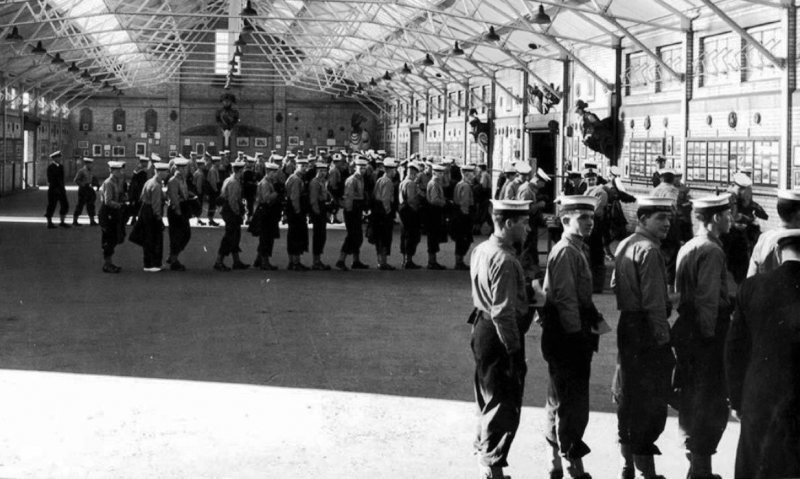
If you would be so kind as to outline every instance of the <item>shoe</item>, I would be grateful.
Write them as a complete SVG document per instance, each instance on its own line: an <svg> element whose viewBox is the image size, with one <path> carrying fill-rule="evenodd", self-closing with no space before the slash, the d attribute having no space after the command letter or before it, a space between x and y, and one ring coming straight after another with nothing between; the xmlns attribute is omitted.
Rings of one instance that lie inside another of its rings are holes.
<svg viewBox="0 0 800 479"><path fill-rule="evenodd" d="M112 264L111 263L111 267L116 271L113 272L118 273L122 270L122 268L116 265Z"/></svg>
<svg viewBox="0 0 800 479"><path fill-rule="evenodd" d="M635 479L636 474L635 472L635 468L632 466L624 466L621 470L620 472L619 479Z"/></svg>
<svg viewBox="0 0 800 479"><path fill-rule="evenodd" d="M91 221L90 219L90 226L97 226L99 223L96 221L92 219Z"/></svg>
<svg viewBox="0 0 800 479"><path fill-rule="evenodd" d="M417 264L412 261L408 261L403 264L403 269L412 270L422 269L421 268L421 266Z"/></svg>
<svg viewBox="0 0 800 479"><path fill-rule="evenodd" d="M555 469L550 471L549 472L549 478L552 479L563 479L564 474L563 469Z"/></svg>
<svg viewBox="0 0 800 479"><path fill-rule="evenodd" d="M173 260L172 259L168 257L165 262L168 264L172 264L173 262Z"/></svg>
<svg viewBox="0 0 800 479"><path fill-rule="evenodd" d="M56 229L57 227L56 225L52 223L48 223L47 226L48 229Z"/></svg>
<svg viewBox="0 0 800 479"><path fill-rule="evenodd" d="M252 263L253 268L261 268L262 264L262 260L261 256L257 256L257 257L253 264Z"/></svg>
<svg viewBox="0 0 800 479"><path fill-rule="evenodd" d="M171 264L170 269L170 270L175 271L186 271L186 268L183 264L176 260Z"/></svg>
<svg viewBox="0 0 800 479"><path fill-rule="evenodd" d="M369 269L369 266L359 261L360 262L353 262L351 266L351 269L360 269L364 270Z"/></svg>
<svg viewBox="0 0 800 479"><path fill-rule="evenodd" d="M691 474L687 474L687 479L721 479L721 476L717 474L701 475Z"/></svg>
<svg viewBox="0 0 800 479"><path fill-rule="evenodd" d="M220 224L215 221L210 219L208 223L211 226L220 226Z"/></svg>
<svg viewBox="0 0 800 479"><path fill-rule="evenodd" d="M383 271L393 271L397 269L393 266L388 264L380 264L377 269Z"/></svg>
<svg viewBox="0 0 800 479"><path fill-rule="evenodd" d="M244 270L248 269L251 265L241 262L235 262L232 267L233 270Z"/></svg>
<svg viewBox="0 0 800 479"><path fill-rule="evenodd" d="M78 227L82 226L81 224L76 221L73 221L72 226Z"/></svg>
<svg viewBox="0 0 800 479"><path fill-rule="evenodd" d="M432 270L446 270L447 268L437 262L432 262L434 263L429 262L427 266L427 269Z"/></svg>
<svg viewBox="0 0 800 479"><path fill-rule="evenodd" d="M267 262L262 261L259 267L259 269L269 271L279 270L277 269L279 268Z"/></svg>
<svg viewBox="0 0 800 479"><path fill-rule="evenodd" d="M113 265L108 264L104 264L101 270L105 273L118 273L120 272L121 268L118 267Z"/></svg>
<svg viewBox="0 0 800 479"><path fill-rule="evenodd" d="M71 226L66 223L62 222L58 225L62 228L69 229L70 227Z"/></svg>
<svg viewBox="0 0 800 479"><path fill-rule="evenodd" d="M217 271L223 272L227 272L231 270L231 269L221 262L218 262L214 264L213 269Z"/></svg>
<svg viewBox="0 0 800 479"><path fill-rule="evenodd" d="M343 271L347 271L350 269L346 266L345 262L340 260L335 263L335 267L340 270Z"/></svg>
<svg viewBox="0 0 800 479"><path fill-rule="evenodd" d="M309 267L304 265L304 264L297 262L299 263L294 264L294 270L297 271L309 271L310 269Z"/></svg>
<svg viewBox="0 0 800 479"><path fill-rule="evenodd" d="M200 219L197 219L197 224L200 226L204 226L207 224Z"/></svg>
<svg viewBox="0 0 800 479"><path fill-rule="evenodd" d="M592 479L592 476L588 473L585 472L577 476L574 476L574 479Z"/></svg>
<svg viewBox="0 0 800 479"><path fill-rule="evenodd" d="M320 262L313 264L311 269L313 270L320 271L326 271L331 270L330 266Z"/></svg>
<svg viewBox="0 0 800 479"><path fill-rule="evenodd" d="M460 263L456 263L454 267L454 270L464 271L468 271L470 269L469 266L462 262L458 262Z"/></svg>
<svg viewBox="0 0 800 479"><path fill-rule="evenodd" d="M162 268L158 267L150 267L148 268L147 268L142 269L146 272L160 272Z"/></svg>

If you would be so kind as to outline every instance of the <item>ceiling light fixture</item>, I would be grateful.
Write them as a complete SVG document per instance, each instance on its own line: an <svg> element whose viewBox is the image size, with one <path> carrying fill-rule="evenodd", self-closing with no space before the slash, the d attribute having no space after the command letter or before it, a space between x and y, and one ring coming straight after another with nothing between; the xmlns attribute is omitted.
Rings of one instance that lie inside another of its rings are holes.
<svg viewBox="0 0 800 479"><path fill-rule="evenodd" d="M237 46L234 52L234 57L242 57L243 55L243 53L240 47Z"/></svg>
<svg viewBox="0 0 800 479"><path fill-rule="evenodd" d="M422 63L425 66L434 66L434 61L431 55L426 53L425 58Z"/></svg>
<svg viewBox="0 0 800 479"><path fill-rule="evenodd" d="M388 70L386 71L382 78L384 78L382 79L388 81L392 80L392 77Z"/></svg>
<svg viewBox="0 0 800 479"><path fill-rule="evenodd" d="M452 51L452 54L457 56L464 55L464 51L460 46L458 41L456 41L454 47Z"/></svg>
<svg viewBox="0 0 800 479"><path fill-rule="evenodd" d="M33 47L32 52L36 54L45 54L48 52L47 51L43 46L41 41L38 41L37 46Z"/></svg>
<svg viewBox="0 0 800 479"><path fill-rule="evenodd" d="M20 34L17 26L13 26L11 33L7 35L6 39L10 41L21 41L24 39L23 38Z"/></svg>
<svg viewBox="0 0 800 479"><path fill-rule="evenodd" d="M546 14L543 5L540 4L538 11L531 21L535 24L550 24L552 20L550 16Z"/></svg>
<svg viewBox="0 0 800 479"><path fill-rule="evenodd" d="M80 69L76 66L76 62L72 62L72 64L68 69L69 72L74 73L79 73L80 71Z"/></svg>
<svg viewBox="0 0 800 479"><path fill-rule="evenodd" d="M235 46L240 47L245 47L247 44L242 35L240 34L238 38L234 43Z"/></svg>
<svg viewBox="0 0 800 479"><path fill-rule="evenodd" d="M538 49L539 47L540 46L534 43L529 43L528 45L529 49L534 50Z"/></svg>
<svg viewBox="0 0 800 479"><path fill-rule="evenodd" d="M240 16L249 16L247 17L253 16L257 16L258 14L257 12L252 6L251 0L247 0L245 8L243 8L240 14Z"/></svg>
<svg viewBox="0 0 800 479"><path fill-rule="evenodd" d="M410 68L407 63L404 63L404 65L400 73L404 75L407 75L412 73L411 69Z"/></svg>
<svg viewBox="0 0 800 479"><path fill-rule="evenodd" d="M86 80L91 79L91 75L89 74L88 69L84 69L84 70L81 75L81 78L88 79Z"/></svg>
<svg viewBox="0 0 800 479"><path fill-rule="evenodd" d="M374 87L378 86L377 85L377 83L375 79L373 78L371 78L369 84L369 86Z"/></svg>
<svg viewBox="0 0 800 479"><path fill-rule="evenodd" d="M230 67L235 67L237 64L238 63L235 57L228 62L228 64L232 66Z"/></svg>
<svg viewBox="0 0 800 479"><path fill-rule="evenodd" d="M51 61L51 64L56 65L61 65L65 64L64 60L63 59L60 55L61 54L57 52Z"/></svg>
<svg viewBox="0 0 800 479"><path fill-rule="evenodd" d="M485 36L486 40L493 42L496 42L500 41L500 37L496 32L493 26L489 26L489 31Z"/></svg>

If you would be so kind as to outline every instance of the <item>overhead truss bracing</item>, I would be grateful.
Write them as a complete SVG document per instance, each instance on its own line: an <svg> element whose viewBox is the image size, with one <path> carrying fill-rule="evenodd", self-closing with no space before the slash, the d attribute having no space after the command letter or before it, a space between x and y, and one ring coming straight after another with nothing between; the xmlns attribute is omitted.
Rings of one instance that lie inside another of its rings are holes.
<svg viewBox="0 0 800 479"><path fill-rule="evenodd" d="M613 48L623 39L660 62L638 37L659 30L682 32L691 27L691 20L706 15L718 15L736 31L734 22L726 13L765 5L786 8L782 0L249 0L6 0L0 4L0 65L6 90L46 92L76 102L104 90L118 91L169 84L202 85L211 82L266 88L284 85L352 98L377 111L389 97L408 102L411 94L428 91L443 92L449 83L466 87L472 78L491 76L500 69L519 69L539 79L530 62L539 59L561 60L567 57L608 89L614 89L613 79L595 73L580 55L590 47ZM226 56L221 71L217 35L228 31ZM663 63L662 70L679 80L683 77ZM770 53L770 61L780 65L783 60ZM766 47L754 43L753 48L769 53ZM745 36L747 43L757 42L753 37Z"/></svg>

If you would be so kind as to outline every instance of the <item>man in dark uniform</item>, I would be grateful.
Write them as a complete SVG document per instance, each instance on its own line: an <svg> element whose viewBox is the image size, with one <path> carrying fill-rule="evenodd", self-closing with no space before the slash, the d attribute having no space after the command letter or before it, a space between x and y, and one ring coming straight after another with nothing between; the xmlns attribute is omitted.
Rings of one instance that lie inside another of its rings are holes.
<svg viewBox="0 0 800 479"><path fill-rule="evenodd" d="M725 360L730 404L741 423L741 430L737 449L734 478L800 478L800 294L800 233L796 230L785 230L775 238L781 263L776 269L744 279L736 299L736 308L726 342Z"/></svg>
<svg viewBox="0 0 800 479"><path fill-rule="evenodd" d="M347 255L353 254L352 269L366 269L370 267L360 261L360 250L363 240L362 215L366 205L365 186L363 176L367 163L364 159L358 158L354 161L355 169L353 174L349 176L345 182L343 201L344 216L347 233L341 248L340 257L336 264L337 268L344 271L348 269L345 262Z"/></svg>
<svg viewBox="0 0 800 479"><path fill-rule="evenodd" d="M517 199L526 200L530 201L529 223L530 227L530 231L522 247L520 259L527 276L531 277L535 276L539 269L538 236L538 225L541 219L542 211L546 205L544 195L540 192L544 186L544 182L550 182L550 178L540 167L530 180L522 185L518 191L517 195Z"/></svg>
<svg viewBox="0 0 800 479"><path fill-rule="evenodd" d="M617 329L618 359L614 388L614 397L617 403L618 431L623 466L620 478L633 479L636 468L644 479L657 478L653 456L661 453L655 443L665 428L671 385L671 379L675 360L669 343L670 339L668 318L671 313L671 303L668 296L665 263L660 244L669 231L675 200L658 197L639 197L637 215L638 223L634 233L619 244L616 252L615 269L611 284L616 296L620 317Z"/></svg>
<svg viewBox="0 0 800 479"><path fill-rule="evenodd" d="M273 253L274 240L279 237L279 224L282 212L280 207L281 203L275 185L275 176L280 167L275 163L269 162L264 165L265 175L258 183L256 197L256 211L248 231L259 237L256 260L253 265L263 270L277 270L278 268L270 263L270 259Z"/></svg>
<svg viewBox="0 0 800 479"><path fill-rule="evenodd" d="M421 267L412 261L421 238L420 225L421 196L417 182L417 176L422 167L417 161L411 161L408 166L408 173L405 179L399 185L399 214L401 223L400 250L403 257L402 268L407 269L417 269Z"/></svg>
<svg viewBox="0 0 800 479"><path fill-rule="evenodd" d="M104 263L101 270L106 273L119 273L122 269L113 263L113 256L117 244L121 244L124 240L124 223L123 210L124 203L123 180L123 169L125 165L125 161L108 161L110 175L102 184L100 190L100 206L98 219L101 229L101 245L103 252Z"/></svg>
<svg viewBox="0 0 800 479"><path fill-rule="evenodd" d="M777 194L777 203L776 207L781 223L780 227L761 234L753 249L747 273L747 277L774 270L780 265L780 260L776 238L788 229L800 229L800 186L790 190L784 189L779 190Z"/></svg>
<svg viewBox="0 0 800 479"><path fill-rule="evenodd" d="M255 198L257 186L257 181L255 168L256 166L256 158L245 154L245 167L242 176L242 193L246 206L247 218L246 216L245 224L249 224L253 216L255 204Z"/></svg>
<svg viewBox="0 0 800 479"><path fill-rule="evenodd" d="M59 225L63 228L69 228L69 225L64 221L69 209L64 180L64 168L61 163L62 159L61 151L57 151L50 154L51 161L47 169L48 190L47 197L47 204L45 216L47 219L47 226L50 230L56 228L52 221L52 217L56 207L56 203L60 203L60 214L61 220Z"/></svg>
<svg viewBox="0 0 800 479"><path fill-rule="evenodd" d="M78 201L73 216L73 226L81 226L77 219L82 213L85 206L90 219L90 226L98 225L95 219L95 208L96 194L94 188L95 179L92 173L92 169L94 160L91 158L82 158L83 166L77 173L74 179L75 184L78 186Z"/></svg>
<svg viewBox="0 0 800 479"><path fill-rule="evenodd" d="M668 285L674 286L677 254L680 247L680 226L677 220L677 204L680 194L680 190L674 185L675 177L675 171L671 168L659 170L661 180L658 186L653 189L652 196L667 198L671 199L676 205L668 234L666 238L661 241L661 249L666 261Z"/></svg>
<svg viewBox="0 0 800 479"><path fill-rule="evenodd" d="M204 186L208 199L208 224L211 226L220 226L214 219L217 207L217 200L220 194L220 190L222 185L222 181L219 169L219 164L221 160L221 156L213 156L210 158L211 164L206 174L206 181Z"/></svg>
<svg viewBox="0 0 800 479"><path fill-rule="evenodd" d="M202 217L204 198L206 196L205 187L207 164L204 158L200 158L195 160L196 168L192 174L190 181L187 178L187 184L189 188L190 195L194 194L196 198L196 202L194 216L196 216L198 225L204 226L206 224L202 221Z"/></svg>
<svg viewBox="0 0 800 479"><path fill-rule="evenodd" d="M474 444L479 463L480 479L504 479L503 468L507 466L507 457L520 421L525 375L527 370L524 345L524 335L529 329L532 317L523 270L516 257L513 245L524 240L528 230L528 205L526 201L492 200L494 232L490 238L476 247L471 255L470 274L474 310L469 321L472 325L471 347L475 363L474 386L479 415L477 436Z"/></svg>
<svg viewBox="0 0 800 479"><path fill-rule="evenodd" d="M455 244L455 256L454 269L459 270L469 270L468 265L464 263L464 259L473 241L472 226L472 218L474 211L475 203L471 181L474 173L474 166L470 165L461 165L459 175L460 179L454 188L453 196L454 208L452 219L452 234Z"/></svg>
<svg viewBox="0 0 800 479"><path fill-rule="evenodd" d="M175 158L174 163L175 171L172 177L168 180L167 189L168 208L167 213L169 228L169 255L167 261L172 271L185 271L185 266L178 260L178 256L185 248L191 237L191 229L189 221L191 215L188 200L188 189L186 177L189 160L184 158Z"/></svg>
<svg viewBox="0 0 800 479"><path fill-rule="evenodd" d="M652 184L654 188L658 187L661 183L663 179L661 174L661 170L664 170L666 165L666 159L662 156L657 156L655 160L657 167L656 171L653 173L652 180Z"/></svg>
<svg viewBox="0 0 800 479"><path fill-rule="evenodd" d="M331 216L330 223L334 224L341 223L337 218L338 209L340 209L344 192L344 182L346 177L349 176L342 154L336 152L333 156L333 165L330 169L327 183L329 191L333 199L331 211L329 212Z"/></svg>
<svg viewBox="0 0 800 479"><path fill-rule="evenodd" d="M397 162L392 158L386 158L383 162L385 173L376 181L373 193L373 209L372 213L373 229L378 260L378 269L386 271L395 270L396 268L388 264L388 257L391 252L393 233L394 220L396 213L394 183L394 178L397 173Z"/></svg>
<svg viewBox="0 0 800 479"><path fill-rule="evenodd" d="M549 253L544 281L545 303L542 325L543 329L541 343L542 353L548 364L549 383L545 408L547 415L546 438L552 450L551 479L561 477L591 479L584 470L582 458L591 451L582 439L589 419L589 385L592 357L597 348L599 329L602 319L592 300L592 275L585 241L592 233L595 210L599 202L596 197L574 195L561 197L561 221L565 228L562 237Z"/></svg>
<svg viewBox="0 0 800 479"><path fill-rule="evenodd" d="M695 215L700 227L696 236L680 248L677 257L676 290L680 295L679 317L671 329L671 343L675 349L677 363L673 380L673 388L676 394L676 405L679 411L679 424L690 464L687 479L719 479L712 472L711 457L715 452L726 426L729 415L724 378L723 350L732 308L728 293L726 259L719 237L730 229L732 222L729 194L692 200Z"/></svg>
<svg viewBox="0 0 800 479"><path fill-rule="evenodd" d="M427 185L426 194L427 203L426 210L426 219L425 224L427 239L427 243L428 261L427 268L431 270L446 270L444 266L438 263L436 256L440 249L440 243L447 241L444 222L444 209L446 202L443 186L443 175L445 170L445 166L437 164L432 166L433 177Z"/></svg>
<svg viewBox="0 0 800 479"><path fill-rule="evenodd" d="M310 208L309 214L313 229L312 234L312 250L313 258L312 269L326 271L332 268L321 261L327 238L327 228L328 218L327 214L332 198L327 184L328 166L325 162L321 161L316 163L316 175L310 182L308 187Z"/></svg>
<svg viewBox="0 0 800 479"><path fill-rule="evenodd" d="M224 180L220 193L223 202L221 208L222 217L225 224L225 232L220 244L216 261L214 265L215 270L223 272L232 270L224 264L224 258L230 254L233 258L233 270L245 270L250 266L242 262L239 256L240 251L241 229L244 210L242 199L241 177L245 162L235 162L230 165L234 173Z"/></svg>
<svg viewBox="0 0 800 479"><path fill-rule="evenodd" d="M309 160L299 158L296 162L296 170L286 179L286 214L288 226L287 237L287 250L290 261L287 270L304 271L310 269L300 261L301 255L309 249L307 216L308 206L308 190L304 178Z"/></svg>
<svg viewBox="0 0 800 479"><path fill-rule="evenodd" d="M163 207L164 203L163 184L169 173L169 164L162 162L156 162L155 166L156 174L144 184L141 196L142 206L139 219L142 223L144 237L143 246L144 272L160 272L163 255Z"/></svg>
<svg viewBox="0 0 800 479"><path fill-rule="evenodd" d="M127 197L129 201L129 209L128 213L131 218L131 224L135 223L141 208L141 195L144 185L149 178L148 165L150 160L147 156L141 155L138 157L139 163L134 170L130 181L128 185Z"/></svg>

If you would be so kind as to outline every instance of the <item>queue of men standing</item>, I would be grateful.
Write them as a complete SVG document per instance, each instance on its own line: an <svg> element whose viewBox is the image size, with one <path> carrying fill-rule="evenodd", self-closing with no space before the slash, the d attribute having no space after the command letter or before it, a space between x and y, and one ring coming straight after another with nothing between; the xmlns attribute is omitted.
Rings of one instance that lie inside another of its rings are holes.
<svg viewBox="0 0 800 479"><path fill-rule="evenodd" d="M665 427L669 405L676 409L687 460L687 479L718 479L711 465L731 411L742 423L735 461L735 478L800 478L800 243L800 190L781 190L776 204L783 227L760 237L750 260L752 277L744 280L735 299L729 295L727 261L721 238L731 230L735 205L729 193L692 200L695 234L676 250L674 283L669 276L663 245L675 220L676 200L670 195L638 197L635 230L616 249L612 285L620 314L617 330L618 364L611 384L617 411L621 479L659 479L653 456L662 454L656 444ZM572 195L559 198L562 236L549 253L543 285L544 299L534 296L538 281L526 276L519 257L518 243L530 231L529 200L493 200L494 234L473 250L471 261L473 312L470 318L475 366L474 385L479 415L475 446L481 479L502 479L510 448L519 427L526 363L523 337L537 316L542 329L541 349L548 368L545 438L552 448L549 477L590 479L582 460L591 450L583 440L589 417L589 385L592 355L598 350L599 336L610 329L592 301L593 282L589 246L600 200L596 196ZM668 318L676 310L678 319L671 326ZM669 292L670 284L674 285L678 300Z"/></svg>

